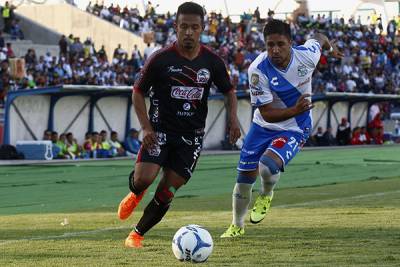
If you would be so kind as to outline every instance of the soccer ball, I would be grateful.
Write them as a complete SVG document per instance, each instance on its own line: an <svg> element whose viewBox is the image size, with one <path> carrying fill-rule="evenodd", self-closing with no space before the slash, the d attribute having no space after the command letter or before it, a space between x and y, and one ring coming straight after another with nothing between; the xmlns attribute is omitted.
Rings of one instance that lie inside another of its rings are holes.
<svg viewBox="0 0 400 267"><path fill-rule="evenodd" d="M192 225L183 226L177 231L173 238L172 243L172 250L176 258L181 261L189 261L197 263L204 262L209 258L213 249L213 241L211 236L207 230L198 225Z"/></svg>

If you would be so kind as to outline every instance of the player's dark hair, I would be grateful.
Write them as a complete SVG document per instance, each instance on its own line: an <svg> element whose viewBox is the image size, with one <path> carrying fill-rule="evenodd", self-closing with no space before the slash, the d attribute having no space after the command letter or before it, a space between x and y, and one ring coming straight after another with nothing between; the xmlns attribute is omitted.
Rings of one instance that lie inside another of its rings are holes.
<svg viewBox="0 0 400 267"><path fill-rule="evenodd" d="M274 20L270 20L265 26L263 32L263 33L265 40L267 36L273 34L278 34L286 36L290 41L292 39L291 34L290 26L289 24L282 21L281 20L273 19Z"/></svg>
<svg viewBox="0 0 400 267"><path fill-rule="evenodd" d="M179 6L177 11L176 20L178 20L179 15L182 14L199 15L201 19L202 25L204 22L204 12L205 14L203 7L202 8L199 4L192 2L185 2Z"/></svg>

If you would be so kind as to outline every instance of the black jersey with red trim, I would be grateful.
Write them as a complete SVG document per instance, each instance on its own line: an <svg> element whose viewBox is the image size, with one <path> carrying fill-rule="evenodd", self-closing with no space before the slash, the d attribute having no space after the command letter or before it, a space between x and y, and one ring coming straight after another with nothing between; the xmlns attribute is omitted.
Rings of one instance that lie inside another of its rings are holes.
<svg viewBox="0 0 400 267"><path fill-rule="evenodd" d="M135 83L134 88L135 92L148 93L150 97L150 104L149 117L154 130L159 131L182 133L198 133L204 131L208 107L207 103L211 85L214 83L220 92L225 93L232 89L232 85L229 78L226 67L222 59L208 48L202 45L198 56L191 61L179 54L175 43L155 52L147 61L141 72L140 76Z"/></svg>

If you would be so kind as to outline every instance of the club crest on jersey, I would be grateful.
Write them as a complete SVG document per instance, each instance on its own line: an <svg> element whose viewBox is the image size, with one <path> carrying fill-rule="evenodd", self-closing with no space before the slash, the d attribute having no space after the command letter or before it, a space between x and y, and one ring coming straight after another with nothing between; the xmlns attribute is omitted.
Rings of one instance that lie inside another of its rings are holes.
<svg viewBox="0 0 400 267"><path fill-rule="evenodd" d="M251 76L251 80L250 80L252 85L257 86L259 82L259 75L255 73L254 72Z"/></svg>
<svg viewBox="0 0 400 267"><path fill-rule="evenodd" d="M284 147L284 146L287 142L288 141L287 137L283 136L277 138L272 141L272 147L277 148L279 149Z"/></svg>
<svg viewBox="0 0 400 267"><path fill-rule="evenodd" d="M208 69L204 68L200 69L197 73L197 83L207 83L209 81L210 77L210 71Z"/></svg>
<svg viewBox="0 0 400 267"><path fill-rule="evenodd" d="M305 65L302 65L298 66L298 76L301 77L305 77L303 76L307 75L308 71L306 66Z"/></svg>

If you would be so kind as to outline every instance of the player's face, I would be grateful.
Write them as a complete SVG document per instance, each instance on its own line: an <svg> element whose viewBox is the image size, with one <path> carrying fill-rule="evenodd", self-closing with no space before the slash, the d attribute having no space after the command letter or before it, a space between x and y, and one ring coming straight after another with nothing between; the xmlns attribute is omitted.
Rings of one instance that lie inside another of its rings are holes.
<svg viewBox="0 0 400 267"><path fill-rule="evenodd" d="M198 46L199 42L200 36L203 30L203 26L202 21L199 15L189 14L180 14L176 21L174 26L177 33L177 39L179 46L183 48L188 50L192 50Z"/></svg>
<svg viewBox="0 0 400 267"><path fill-rule="evenodd" d="M266 37L266 47L268 54L269 59L270 59L275 66L279 67L284 68L289 64L291 51L291 42L287 36L279 34L271 34Z"/></svg>

